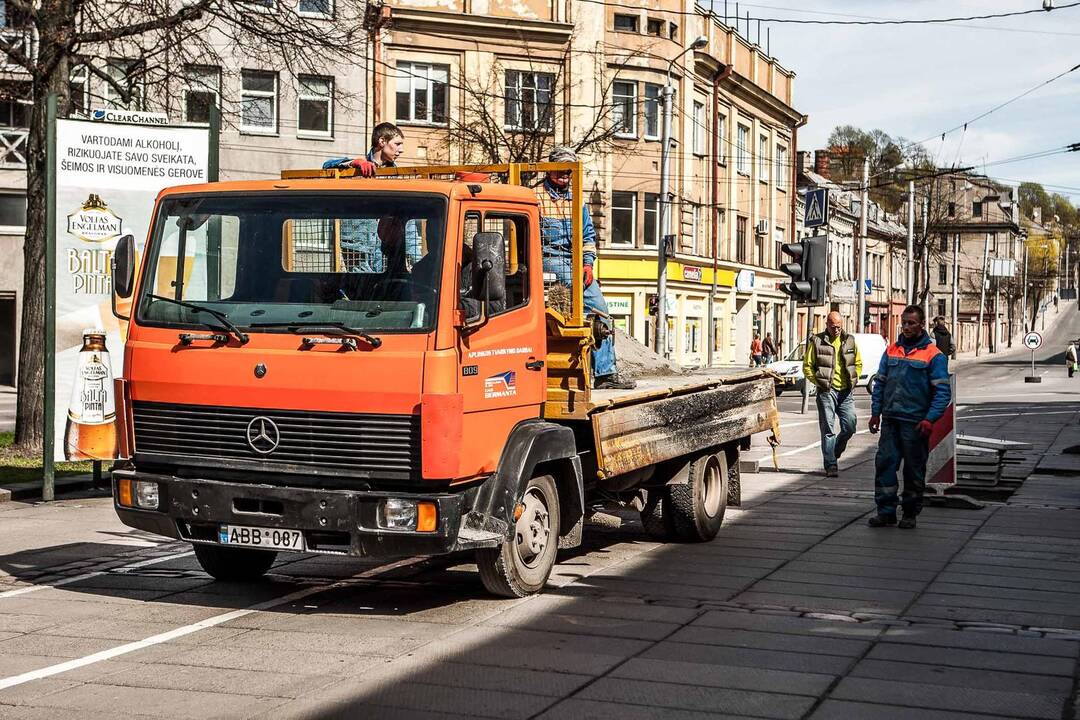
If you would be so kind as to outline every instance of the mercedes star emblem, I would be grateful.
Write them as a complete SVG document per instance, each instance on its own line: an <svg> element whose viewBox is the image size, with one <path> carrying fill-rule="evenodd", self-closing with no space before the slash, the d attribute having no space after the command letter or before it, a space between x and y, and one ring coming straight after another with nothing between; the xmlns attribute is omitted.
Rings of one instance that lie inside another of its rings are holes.
<svg viewBox="0 0 1080 720"><path fill-rule="evenodd" d="M246 431L246 440L251 449L260 454L268 454L272 452L278 447L280 440L280 432L276 423L270 418L263 416L257 416L248 423Z"/></svg>

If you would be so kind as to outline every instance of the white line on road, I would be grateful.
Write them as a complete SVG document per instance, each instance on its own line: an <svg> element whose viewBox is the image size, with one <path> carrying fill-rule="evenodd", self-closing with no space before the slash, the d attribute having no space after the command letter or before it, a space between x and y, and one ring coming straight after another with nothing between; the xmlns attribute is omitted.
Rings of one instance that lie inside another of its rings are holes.
<svg viewBox="0 0 1080 720"><path fill-rule="evenodd" d="M1056 411L1044 412L1022 413L998 413L992 414L964 416L964 420L972 420L995 417L1006 417L1039 416L1063 414L1075 414L1079 410L1070 410L1068 411ZM969 408L961 408L958 412L964 411Z"/></svg>
<svg viewBox="0 0 1080 720"><path fill-rule="evenodd" d="M369 578L402 567L418 563L428 558L414 557L367 570L335 583L307 588L273 599L211 617L204 620L136 641L61 663L5 678L0 678L0 690L52 676L160 644L264 610L270 609L326 591L346 586L353 580Z"/></svg>
<svg viewBox="0 0 1080 720"><path fill-rule="evenodd" d="M86 573L54 582L38 585L33 585L4 592L0 592L0 599L18 596L49 588L62 586L110 573L123 572L193 555L193 551L189 551L149 559L107 570Z"/></svg>
<svg viewBox="0 0 1080 720"><path fill-rule="evenodd" d="M781 453L778 453L776 457L784 457L800 453L820 446L821 442L820 440L815 442L798 448L791 449ZM758 462L762 462L772 458L772 453L770 450L757 460ZM869 433L869 429L856 431L855 435Z"/></svg>

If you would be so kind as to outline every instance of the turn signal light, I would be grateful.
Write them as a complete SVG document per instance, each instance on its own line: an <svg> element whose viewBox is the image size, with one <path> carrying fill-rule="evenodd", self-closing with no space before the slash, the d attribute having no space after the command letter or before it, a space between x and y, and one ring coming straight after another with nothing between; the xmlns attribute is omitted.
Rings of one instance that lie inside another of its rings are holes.
<svg viewBox="0 0 1080 720"><path fill-rule="evenodd" d="M117 481L118 495L118 502L121 506L128 507L133 507L134 505L132 487L132 481L129 479L121 479Z"/></svg>
<svg viewBox="0 0 1080 720"><path fill-rule="evenodd" d="M421 502L417 504L417 525L416 530L419 532L434 532L437 527L437 511L435 503L429 502Z"/></svg>
<svg viewBox="0 0 1080 720"><path fill-rule="evenodd" d="M118 504L124 507L127 507L158 510L160 503L159 487L157 482L133 480L124 478L117 481L117 492Z"/></svg>

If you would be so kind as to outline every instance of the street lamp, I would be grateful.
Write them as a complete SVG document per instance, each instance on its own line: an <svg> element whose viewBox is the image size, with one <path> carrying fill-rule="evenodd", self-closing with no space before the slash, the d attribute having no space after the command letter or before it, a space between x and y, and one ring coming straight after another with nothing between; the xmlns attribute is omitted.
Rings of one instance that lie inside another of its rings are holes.
<svg viewBox="0 0 1080 720"><path fill-rule="evenodd" d="M655 337L655 352L667 358L667 327L666 304L667 264L667 240L670 218L669 187L670 183L669 164L674 89L672 85L672 69L675 63L687 53L705 47L708 43L708 38L700 35L690 45L669 61L666 76L666 83L662 93L664 109L661 156L661 173L660 212L659 227L661 235L658 239L658 281L657 304L657 323Z"/></svg>

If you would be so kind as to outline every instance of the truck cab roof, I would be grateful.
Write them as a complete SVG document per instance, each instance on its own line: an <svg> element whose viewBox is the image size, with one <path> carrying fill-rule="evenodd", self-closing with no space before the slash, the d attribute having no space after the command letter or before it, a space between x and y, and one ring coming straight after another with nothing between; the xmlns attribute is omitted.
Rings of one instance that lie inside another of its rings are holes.
<svg viewBox="0 0 1080 720"><path fill-rule="evenodd" d="M283 179L252 181L231 181L175 186L163 189L159 194L159 198L180 194L205 193L254 193L300 191L347 192L398 192L433 193L443 195L453 199L467 199L475 196L471 188L479 187L480 191L475 197L486 200L525 202L535 203L535 194L531 188L500 183L477 183L457 181L407 178L403 179L374 178L370 179L325 177L306 179Z"/></svg>

